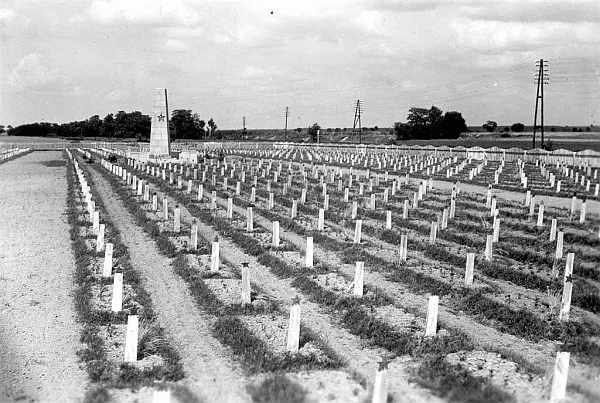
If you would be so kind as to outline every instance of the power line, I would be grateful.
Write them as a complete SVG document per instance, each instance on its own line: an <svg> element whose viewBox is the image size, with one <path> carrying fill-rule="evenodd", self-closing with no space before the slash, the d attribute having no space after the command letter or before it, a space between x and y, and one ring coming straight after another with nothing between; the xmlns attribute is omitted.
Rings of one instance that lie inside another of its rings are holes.
<svg viewBox="0 0 600 403"><path fill-rule="evenodd" d="M285 109L285 120L284 137L284 141L288 142L287 141L287 128L288 118L290 114L289 113L289 106L286 106Z"/></svg>
<svg viewBox="0 0 600 403"><path fill-rule="evenodd" d="M356 99L355 102L354 107L355 111L353 129L353 133L355 133L356 127L358 123L359 133L359 139L358 143L361 144L362 142L362 122L361 118L362 112L362 104L361 100Z"/></svg>
<svg viewBox="0 0 600 403"><path fill-rule="evenodd" d="M541 59L538 61L536 61L536 66L538 70L536 75L534 78L534 82L537 86L535 109L534 117L533 136L533 148L535 148L536 134L537 124L538 104L539 106L538 100L541 104L540 116L541 138L541 147L544 148L544 85L549 83L548 65L549 63L547 60Z"/></svg>

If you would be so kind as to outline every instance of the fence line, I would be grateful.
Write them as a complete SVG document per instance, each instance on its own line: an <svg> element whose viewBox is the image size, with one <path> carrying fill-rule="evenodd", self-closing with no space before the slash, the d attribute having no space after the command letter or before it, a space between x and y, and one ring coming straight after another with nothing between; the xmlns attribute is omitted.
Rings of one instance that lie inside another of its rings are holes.
<svg viewBox="0 0 600 403"><path fill-rule="evenodd" d="M600 153L595 151L587 150L575 152L562 149L551 151L546 151L538 148L529 150L517 148L504 149L496 147L486 148L476 147L466 148L462 146L453 147L445 146L436 147L432 146L382 145L364 145L331 143L311 144L298 143L221 141L214 142L176 143L170 144L173 152L188 151L207 151L226 148L251 149L287 149L309 151L329 151L369 153L404 154L432 154L439 157L456 156L463 158L474 155L485 155L488 160L496 161L503 159L507 161L515 161L519 158L529 163L533 163L537 160L543 161L548 164L587 165L594 167L600 167ZM83 142L71 143L64 142L58 143L0 143L1 148L29 148L33 150L61 150L68 147L107 149L134 152L149 152L149 144L135 145L129 143L115 142L81 141Z"/></svg>

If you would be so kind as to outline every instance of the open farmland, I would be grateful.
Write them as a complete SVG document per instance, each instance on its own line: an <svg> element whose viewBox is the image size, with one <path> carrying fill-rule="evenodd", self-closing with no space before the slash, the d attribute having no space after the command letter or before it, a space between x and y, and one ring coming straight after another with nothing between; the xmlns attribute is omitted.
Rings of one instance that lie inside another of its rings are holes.
<svg viewBox="0 0 600 403"><path fill-rule="evenodd" d="M71 238L73 298L74 327L80 334L78 353L85 392L84 401L151 401L160 397L156 390L168 391L171 401L191 402L314 401L364 402L380 395L395 402L464 401L546 402L550 398L557 352L570 352L566 401L589 402L600 400L596 379L600 374L600 204L598 200L598 168L554 164L495 161L445 156L346 152L304 148L282 150L225 148L223 161L214 158L195 163L141 163L103 149L71 149L58 159L67 184L64 193ZM130 316L140 320L135 360L124 362ZM297 346L289 346L290 312L301 310ZM0 165L0 169L19 169L22 156ZM466 284L465 267L473 263L473 281ZM120 308L116 311L114 294L122 281ZM439 300L435 322L431 322L431 301ZM12 402L24 396L7 392ZM573 292L563 298L564 288Z"/></svg>

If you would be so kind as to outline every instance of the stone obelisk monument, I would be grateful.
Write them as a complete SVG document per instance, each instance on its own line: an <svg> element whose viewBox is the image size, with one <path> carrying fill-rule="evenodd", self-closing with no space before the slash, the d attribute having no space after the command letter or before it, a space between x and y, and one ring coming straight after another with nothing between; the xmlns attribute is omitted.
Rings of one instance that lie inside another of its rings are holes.
<svg viewBox="0 0 600 403"><path fill-rule="evenodd" d="M158 88L154 90L153 101L154 115L152 116L150 140L150 155L156 158L164 157L169 158L170 154L170 142L168 124L169 119L168 115L167 90L163 88Z"/></svg>

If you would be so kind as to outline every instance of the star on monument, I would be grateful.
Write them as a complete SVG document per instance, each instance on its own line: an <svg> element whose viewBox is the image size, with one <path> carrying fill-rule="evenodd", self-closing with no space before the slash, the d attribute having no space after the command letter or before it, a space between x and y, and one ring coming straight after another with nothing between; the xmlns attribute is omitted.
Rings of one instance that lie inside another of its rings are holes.
<svg viewBox="0 0 600 403"><path fill-rule="evenodd" d="M573 278L572 280L572 275L568 275L567 277L566 275L565 282L571 282L572 284Z"/></svg>
<svg viewBox="0 0 600 403"><path fill-rule="evenodd" d="M160 115L157 115L158 121L163 121L165 120L165 116L161 113Z"/></svg>
<svg viewBox="0 0 600 403"><path fill-rule="evenodd" d="M381 362L379 362L379 366L378 371L388 370L388 366L391 361L387 358L383 358Z"/></svg>
<svg viewBox="0 0 600 403"><path fill-rule="evenodd" d="M295 305L299 305L300 303L300 299L298 295L292 299L292 304Z"/></svg>
<svg viewBox="0 0 600 403"><path fill-rule="evenodd" d="M249 262L242 262L242 266L247 268L248 266L249 268Z"/></svg>

